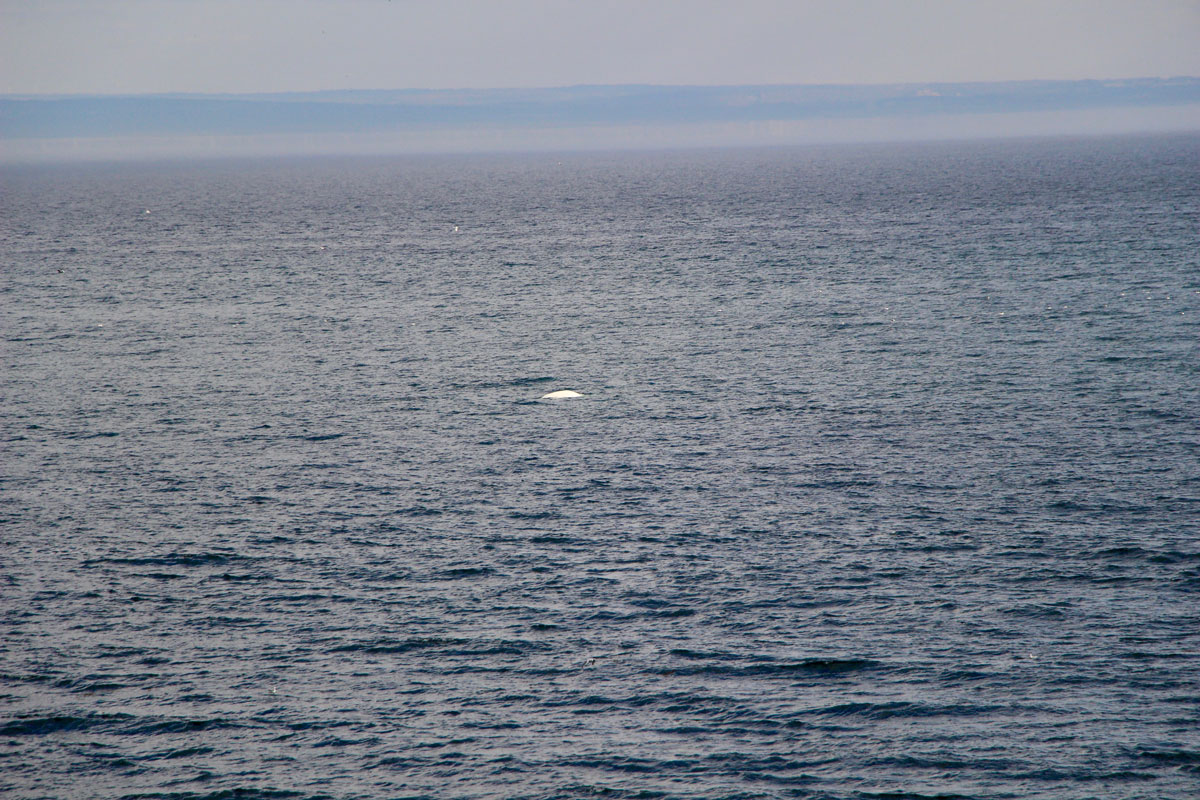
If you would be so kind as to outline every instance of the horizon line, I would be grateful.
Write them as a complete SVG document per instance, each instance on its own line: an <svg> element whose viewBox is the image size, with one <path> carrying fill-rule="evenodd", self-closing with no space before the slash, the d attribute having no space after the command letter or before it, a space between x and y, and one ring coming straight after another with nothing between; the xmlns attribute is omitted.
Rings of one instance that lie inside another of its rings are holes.
<svg viewBox="0 0 1200 800"><path fill-rule="evenodd" d="M160 98L267 97L285 95L315 95L345 93L407 93L422 94L446 92L526 92L586 89L694 89L898 87L923 86L988 86L1022 84L1062 84L1101 83L1108 84L1145 82L1200 81L1200 75L1143 76L1132 77L1052 78L997 80L940 80L916 81L840 83L836 82L736 83L585 83L511 87L463 86L458 87L326 88L322 89L239 91L196 91L188 90L143 92L0 92L0 99L10 100L33 99L113 98Z"/></svg>

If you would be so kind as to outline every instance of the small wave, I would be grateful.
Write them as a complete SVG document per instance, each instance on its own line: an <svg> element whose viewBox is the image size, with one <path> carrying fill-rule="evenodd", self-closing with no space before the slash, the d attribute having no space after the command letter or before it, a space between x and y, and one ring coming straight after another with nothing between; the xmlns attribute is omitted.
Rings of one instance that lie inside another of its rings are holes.
<svg viewBox="0 0 1200 800"><path fill-rule="evenodd" d="M70 693L87 694L115 691L120 689L127 688L130 684L123 683L112 681L94 681L96 682L76 683L69 688Z"/></svg>
<svg viewBox="0 0 1200 800"><path fill-rule="evenodd" d="M16 673L0 673L0 681L5 682L12 682L12 684L48 684L54 680L53 675L20 675Z"/></svg>
<svg viewBox="0 0 1200 800"><path fill-rule="evenodd" d="M1007 709L1003 706L989 705L955 704L938 706L900 701L882 703L844 703L811 710L805 713L817 716L845 717L851 716L874 720L880 720L896 718L925 718L946 716L957 717L975 717Z"/></svg>
<svg viewBox="0 0 1200 800"><path fill-rule="evenodd" d="M1094 557L1098 559L1105 560L1131 558L1143 558L1149 555L1149 551L1137 546L1120 546L1101 549L1094 552Z"/></svg>
<svg viewBox="0 0 1200 800"><path fill-rule="evenodd" d="M533 520L545 520L561 518L562 515L556 511L525 512L519 511L513 511L508 513L508 517L512 519Z"/></svg>
<svg viewBox="0 0 1200 800"><path fill-rule="evenodd" d="M354 643L331 648L331 652L399 653L403 653L418 650L444 648L469 644L469 640L463 639L435 637L422 637L401 640L385 639Z"/></svg>
<svg viewBox="0 0 1200 800"><path fill-rule="evenodd" d="M683 658L702 660L720 660L724 661L733 660L739 658L737 655L731 653L698 651L682 648L676 648L669 651L670 655Z"/></svg>
<svg viewBox="0 0 1200 800"><path fill-rule="evenodd" d="M412 573L404 570L388 572L381 574L374 574L369 577L373 580L383 582L402 582L412 579Z"/></svg>
<svg viewBox="0 0 1200 800"><path fill-rule="evenodd" d="M171 553L160 556L134 557L107 557L87 560L83 562L83 566L92 566L103 563L136 566L165 566L169 565L188 566L201 566L213 564L223 564L240 561L253 560L249 557L231 553Z"/></svg>
<svg viewBox="0 0 1200 800"><path fill-rule="evenodd" d="M835 676L872 669L879 666L879 662L867 659L810 659L806 661L778 663L761 663L737 666L733 665L701 665L689 667L678 667L658 671L667 674L690 675L722 675L752 677L756 676L782 678L792 677L800 675L819 676Z"/></svg>
<svg viewBox="0 0 1200 800"><path fill-rule="evenodd" d="M617 772L634 773L652 773L661 771L665 767L671 766L670 762L664 762L656 760L632 757L615 757L606 759L570 759L560 762L564 766L588 769L594 769Z"/></svg>
<svg viewBox="0 0 1200 800"><path fill-rule="evenodd" d="M111 734L141 736L168 733L189 733L213 729L244 727L239 724L222 719L170 718L140 718L129 714L66 715L31 717L13 720L0 727L0 736L41 736L95 729L102 729Z"/></svg>
<svg viewBox="0 0 1200 800"><path fill-rule="evenodd" d="M322 720L311 720L291 722L284 723L285 727L294 732L302 732L324 730L334 728L340 728L356 726L362 724L356 720L336 719L324 719ZM267 720L259 720L266 722Z"/></svg>
<svg viewBox="0 0 1200 800"><path fill-rule="evenodd" d="M127 794L121 796L119 800L332 800L331 796L323 794L313 795L306 795L300 792L250 787L237 787L203 794L191 792L162 792Z"/></svg>
<svg viewBox="0 0 1200 800"><path fill-rule="evenodd" d="M796 775L780 775L750 771L740 773L745 780L774 784L784 786L797 786L823 782L821 778L804 773Z"/></svg>
<svg viewBox="0 0 1200 800"><path fill-rule="evenodd" d="M245 726L226 720L217 718L215 719L168 719L141 723L130 727L127 732L131 734L148 735L171 733L192 733L209 730L239 728Z"/></svg>
<svg viewBox="0 0 1200 800"><path fill-rule="evenodd" d="M153 760L171 760L181 758L189 758L197 756L206 755L214 752L214 748L205 746L195 746L168 750L137 756L138 760L152 761Z"/></svg>
<svg viewBox="0 0 1200 800"><path fill-rule="evenodd" d="M561 798L582 798L599 797L608 800L658 800L673 796L661 791L642 788L625 789L604 785L581 783L564 785L560 791L546 797ZM734 800L745 795L731 795L729 800Z"/></svg>
<svg viewBox="0 0 1200 800"><path fill-rule="evenodd" d="M1200 552L1187 552L1172 550L1155 553L1147 559L1153 563L1168 564L1174 564L1200 561Z"/></svg>
<svg viewBox="0 0 1200 800"><path fill-rule="evenodd" d="M448 650L446 654L453 655L469 656L492 655L523 655L532 651L545 651L551 648L545 644L515 640L500 640L495 642L482 644L474 647Z"/></svg>
<svg viewBox="0 0 1200 800"><path fill-rule="evenodd" d="M397 514L408 516L436 516L444 514L445 510L422 505L416 505L397 510Z"/></svg>
<svg viewBox="0 0 1200 800"><path fill-rule="evenodd" d="M90 716L56 715L57 716L37 717L14 720L0 726L0 736L42 736L58 733L79 731L133 719L132 715Z"/></svg>
<svg viewBox="0 0 1200 800"><path fill-rule="evenodd" d="M1200 774L1200 751L1183 749L1173 750L1152 750L1148 749L1139 751L1136 755L1141 759L1161 764L1180 766L1185 771Z"/></svg>
<svg viewBox="0 0 1200 800"><path fill-rule="evenodd" d="M489 640L475 640L445 637L422 637L406 639L379 639L345 644L331 648L329 652L346 653L401 654L419 651L435 651L437 656L467 656L524 655L531 652L550 650L551 646L542 642L503 639Z"/></svg>
<svg viewBox="0 0 1200 800"><path fill-rule="evenodd" d="M422 769L442 762L440 754L427 756L387 756L371 762L367 765L367 769L389 768L398 770Z"/></svg>
<svg viewBox="0 0 1200 800"><path fill-rule="evenodd" d="M382 740L377 736L370 736L358 738L346 738L334 736L330 736L319 741L313 742L310 746L314 748L335 747L344 747L348 746L376 744Z"/></svg>
<svg viewBox="0 0 1200 800"><path fill-rule="evenodd" d="M693 616L697 613L694 609L686 607L675 607L673 608L659 609L646 612L643 616L651 618L663 618L667 619L688 617Z"/></svg>
<svg viewBox="0 0 1200 800"><path fill-rule="evenodd" d="M268 574L241 574L223 573L220 577L221 580L240 583L249 582L262 582L275 580L275 576Z"/></svg>
<svg viewBox="0 0 1200 800"><path fill-rule="evenodd" d="M453 568L441 571L435 574L436 577L444 579L457 579L477 577L491 574L494 571L488 567L462 567L460 568Z"/></svg>
<svg viewBox="0 0 1200 800"><path fill-rule="evenodd" d="M531 537L528 542L536 544L578 544L583 543L587 540L572 536L559 534L542 535Z"/></svg>
<svg viewBox="0 0 1200 800"><path fill-rule="evenodd" d="M1003 609L1002 613L1021 617L1042 618L1052 619L1066 617L1066 612L1060 608L1048 605L1040 604L1030 604Z"/></svg>
<svg viewBox="0 0 1200 800"><path fill-rule="evenodd" d="M885 791L883 792L859 792L858 797L873 800L973 800L971 796L952 793L925 794L916 792L902 791L895 792Z"/></svg>
<svg viewBox="0 0 1200 800"><path fill-rule="evenodd" d="M455 388L466 389L496 389L533 386L552 382L557 379L552 376L533 376L531 377L525 377L515 378L505 381L497 381L483 382L471 384L458 384Z"/></svg>
<svg viewBox="0 0 1200 800"><path fill-rule="evenodd" d="M863 670L879 666L879 662L868 659L811 659L796 663L773 665L778 669L786 671L802 671L829 674L836 674Z"/></svg>
<svg viewBox="0 0 1200 800"><path fill-rule="evenodd" d="M1153 550L1135 546L1120 546L1100 550L1095 552L1092 557L1099 560L1110 561L1128 560L1133 561L1145 561L1158 564L1176 564L1194 561L1200 561L1200 552L1191 552L1176 550Z"/></svg>
<svg viewBox="0 0 1200 800"><path fill-rule="evenodd" d="M930 756L903 755L876 758L869 761L873 765L895 767L903 769L963 770L982 769L998 771L1004 773L1011 771L1018 762L1009 759L981 758L964 759L944 756Z"/></svg>
<svg viewBox="0 0 1200 800"><path fill-rule="evenodd" d="M1191 653L1158 653L1142 651L1130 651L1118 654L1118 657L1131 660L1140 661L1165 660L1190 660L1196 657Z"/></svg>

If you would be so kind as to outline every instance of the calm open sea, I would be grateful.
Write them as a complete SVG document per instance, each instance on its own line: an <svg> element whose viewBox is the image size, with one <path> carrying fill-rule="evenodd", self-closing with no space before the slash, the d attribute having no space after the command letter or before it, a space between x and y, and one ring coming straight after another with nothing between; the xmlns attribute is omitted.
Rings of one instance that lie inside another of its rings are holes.
<svg viewBox="0 0 1200 800"><path fill-rule="evenodd" d="M711 152L277 161L7 168L0 175L0 447L0 793L13 798L988 798L1192 798L1200 796L1200 135ZM565 402L538 399L563 388L585 395Z"/></svg>

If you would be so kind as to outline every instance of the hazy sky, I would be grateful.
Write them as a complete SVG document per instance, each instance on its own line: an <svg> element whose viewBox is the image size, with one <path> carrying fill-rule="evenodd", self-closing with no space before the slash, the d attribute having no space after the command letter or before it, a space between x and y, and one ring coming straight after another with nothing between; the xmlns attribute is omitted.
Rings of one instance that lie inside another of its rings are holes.
<svg viewBox="0 0 1200 800"><path fill-rule="evenodd" d="M920 0L888 2L877 0L387 0L0 0L0 93L258 92L345 89L530 87L622 83L681 84L866 83L1104 78L1200 75L1200 0Z"/></svg>

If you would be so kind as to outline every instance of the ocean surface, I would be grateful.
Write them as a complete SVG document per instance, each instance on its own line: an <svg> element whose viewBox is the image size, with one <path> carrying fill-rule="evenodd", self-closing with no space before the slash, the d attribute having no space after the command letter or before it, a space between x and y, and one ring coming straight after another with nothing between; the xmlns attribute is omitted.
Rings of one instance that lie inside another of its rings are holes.
<svg viewBox="0 0 1200 800"><path fill-rule="evenodd" d="M1200 796L1200 135L723 151L6 167L0 174L0 535L0 794L9 799L428 798L1194 798ZM564 388L582 399L540 400Z"/></svg>

